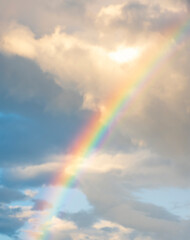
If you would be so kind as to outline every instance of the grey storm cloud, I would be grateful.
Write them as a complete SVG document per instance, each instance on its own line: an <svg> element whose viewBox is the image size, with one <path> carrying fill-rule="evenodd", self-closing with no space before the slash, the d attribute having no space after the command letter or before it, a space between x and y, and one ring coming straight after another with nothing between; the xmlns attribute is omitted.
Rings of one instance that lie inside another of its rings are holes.
<svg viewBox="0 0 190 240"><path fill-rule="evenodd" d="M70 90L66 91L62 90L52 81L50 76L45 76L37 66L31 62L23 59L15 57L11 58L1 55L0 60L0 68L1 86L0 91L1 95L0 100L0 107L1 111L0 118L0 125L2 140L0 143L1 166L5 166L20 162L25 162L26 164L34 160L34 158L38 158L44 155L47 149L54 151L59 149L63 150L71 140L72 134L74 135L77 130L81 125L80 115L74 117L67 111L67 106L70 101L70 108L77 109L82 101L80 96Z"/></svg>
<svg viewBox="0 0 190 240"><path fill-rule="evenodd" d="M0 187L0 202L3 203L10 203L14 201L18 201L25 200L27 199L26 195L21 192L17 190L11 189L4 187Z"/></svg>
<svg viewBox="0 0 190 240"><path fill-rule="evenodd" d="M147 39L157 34L166 34L163 32L168 30L167 29L181 19L182 15L186 13L184 9L178 12L171 10L172 3L167 9L167 5L163 5L162 2L157 1L151 2L153 1L148 1L148 3L143 1L129 1L122 5L120 14L112 17L109 22L105 21L106 17L102 16L99 21L101 27L107 34L114 43L119 38L121 42L125 42L128 45L133 45L136 43L143 43L147 41ZM116 32L118 36L116 40L113 36ZM107 38L106 41L110 41ZM109 46L112 46L111 42Z"/></svg>
<svg viewBox="0 0 190 240"><path fill-rule="evenodd" d="M91 227L94 223L98 221L99 216L95 214L97 213L93 211L87 211L89 212L83 211L79 211L81 212L74 213L70 213L60 212L59 215L60 218L65 219L71 221L72 221L80 228L84 228Z"/></svg>
<svg viewBox="0 0 190 240"><path fill-rule="evenodd" d="M0 15L2 29L6 27L7 22L12 22L16 21L20 23L23 23L30 27L36 34L38 36L48 33L52 32L57 25L62 26L67 29L65 30L71 33L76 31L83 30L90 24L90 18L86 16L88 13L86 7L90 2L83 0L66 0L62 1L58 0L52 1L47 0L43 0L37 3L30 0L26 3L24 0L20 0L16 2L9 0L5 2L2 0L0 2L1 6ZM11 6L12 11L6 11Z"/></svg>
<svg viewBox="0 0 190 240"><path fill-rule="evenodd" d="M104 201L98 200L98 198L95 198L94 195L88 192L87 196L88 195L90 203L95 206L98 215L105 219L108 219L114 222L121 224L122 226L129 227L133 229L140 235L144 234L146 237L150 236L154 239L158 240L159 239L170 240L182 238L186 239L189 235L189 230L187 226L189 226L189 221L181 220L175 215L170 213L165 209L152 204L142 203L133 199L128 200L126 199L122 200L116 197L119 196L112 187L112 199L109 195L108 191L106 191L106 195L103 196L103 192L109 187L105 186L99 193L94 189L95 194L101 194ZM106 204L108 200L109 204ZM115 197L114 199L113 194Z"/></svg>
<svg viewBox="0 0 190 240"><path fill-rule="evenodd" d="M22 227L26 220L25 218L20 218L16 217L16 214L20 213L22 210L19 208L17 208L11 209L6 206L1 204L0 207L0 232L3 234L5 234L11 237L15 237L16 239L17 234L17 230L21 227Z"/></svg>

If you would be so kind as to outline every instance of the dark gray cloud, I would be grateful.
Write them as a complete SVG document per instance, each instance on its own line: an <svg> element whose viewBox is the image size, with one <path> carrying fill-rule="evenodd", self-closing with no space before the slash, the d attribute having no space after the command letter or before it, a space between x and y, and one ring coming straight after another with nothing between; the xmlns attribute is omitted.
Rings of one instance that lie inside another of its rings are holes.
<svg viewBox="0 0 190 240"><path fill-rule="evenodd" d="M143 44L156 34L164 36L172 27L180 23L182 19L187 13L185 7L182 7L184 3L177 2L175 7L171 1L165 1L166 5L159 1L150 1L146 2L142 1L127 1L125 4L121 5L121 13L114 16L114 15L109 19L106 14L101 17L99 23L100 30L102 30L102 32L106 32L105 37L105 43L113 47L118 44L118 42L124 43L127 45ZM110 41L108 38L109 35ZM178 10L178 6L180 7ZM117 37L114 36L117 35Z"/></svg>
<svg viewBox="0 0 190 240"><path fill-rule="evenodd" d="M82 181L82 188L84 192L88 197L90 204L95 207L96 214L101 218L106 219L110 221L115 222L127 228L131 228L135 230L138 236L149 236L156 240L162 239L165 240L169 240L186 239L189 234L189 229L186 227L189 226L189 221L180 219L180 218L162 207L157 206L153 204L147 203L143 203L137 199L133 197L130 193L133 191L130 185L124 184L126 179L121 180L117 179L117 175L114 175L114 173L110 173L102 175L94 176L92 174ZM90 182L90 186L88 186ZM101 184L101 188L99 187Z"/></svg>
<svg viewBox="0 0 190 240"><path fill-rule="evenodd" d="M12 168L13 169L5 168L2 174L2 182L5 186L12 187L20 188L33 187L38 187L43 185L44 184L51 184L51 182L53 178L55 175L55 169L49 170L46 171L41 173L35 174L34 175L29 173L28 176L19 176L16 169Z"/></svg>
<svg viewBox="0 0 190 240"><path fill-rule="evenodd" d="M61 219L65 219L69 221L73 221L79 228L86 228L91 227L94 223L98 221L98 217L95 212L91 211L93 212L79 211L81 212L73 213L61 212L60 211L59 216Z"/></svg>
<svg viewBox="0 0 190 240"><path fill-rule="evenodd" d="M157 206L149 203L149 204L138 202L134 202L136 201L132 202L132 205L135 210L142 212L147 216L153 218L165 220L169 221L178 222L180 221L180 218L169 212L165 209L162 207Z"/></svg>
<svg viewBox="0 0 190 240"><path fill-rule="evenodd" d="M151 150L159 154L161 159L167 158L171 160L174 164L179 165L177 170L184 171L184 177L186 174L186 169L189 169L189 154L190 156L189 147L190 142L189 107L189 91L190 87L189 80L189 69L187 65L189 56L188 55L188 44L186 40L187 35L183 34L181 38L185 41L181 44L176 38L176 42L179 46L174 55L168 60L167 64L162 64L162 67L158 73L154 75L153 80L150 84L150 88L148 88L134 104L134 108L129 112L128 116L124 121L129 123L126 132L133 138L142 138ZM142 111L136 112L133 116L133 110L138 109L138 104L142 106L140 102L143 102L143 106ZM189 30L184 32L187 34Z"/></svg>
<svg viewBox="0 0 190 240"><path fill-rule="evenodd" d="M89 2L85 0L74 0L70 1L68 0L64 1L54 0L56 1L43 0L38 3L30 0L27 3L23 0L18 0L17 3L11 0L5 2L2 0L0 2L1 6L0 15L1 22L3 27L6 27L7 22L15 21L30 27L38 37L44 34L52 32L57 25L64 27L66 31L70 32L70 33L78 31L83 31L89 25L91 20L87 15L86 7ZM11 5L11 10L7 11L8 8L9 10Z"/></svg>
<svg viewBox="0 0 190 240"><path fill-rule="evenodd" d="M0 150L1 166L7 166L12 164L21 162L28 163L37 159L46 154L58 151L63 151L65 146L67 146L80 127L84 119L83 119L77 114L72 115L73 111L80 107L82 99L79 95L71 90L64 90L57 85L52 81L51 77L44 73L33 63L27 60L16 57L10 58L0 55L0 122L1 135ZM70 105L69 109L70 113L68 112L67 107Z"/></svg>
<svg viewBox="0 0 190 240"><path fill-rule="evenodd" d="M125 5L122 9L122 11L121 20L114 20L117 25L117 26L121 26L126 29L130 31L130 34L134 33L136 37L139 37L141 34L146 32L147 31L152 32L156 31L158 32L162 31L166 28L179 20L180 15L177 14L173 12L168 9L164 9L159 3L155 3L147 5L148 4L143 4L139 1L135 2L132 2ZM139 32L139 36L138 35Z"/></svg>
<svg viewBox="0 0 190 240"><path fill-rule="evenodd" d="M25 218L19 218L16 216L17 214L22 212L22 209L20 208L15 208L11 209L5 205L0 205L0 233L7 235L16 239L17 232L19 228L21 228L24 224L26 220Z"/></svg>
<svg viewBox="0 0 190 240"><path fill-rule="evenodd" d="M0 187L0 202L3 203L10 203L14 201L26 200L27 199L26 195L19 191L12 189L11 189L4 187Z"/></svg>

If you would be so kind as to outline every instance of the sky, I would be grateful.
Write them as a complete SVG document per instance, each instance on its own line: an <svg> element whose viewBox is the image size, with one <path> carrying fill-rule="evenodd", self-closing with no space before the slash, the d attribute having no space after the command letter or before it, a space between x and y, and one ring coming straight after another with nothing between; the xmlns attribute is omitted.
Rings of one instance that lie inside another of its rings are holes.
<svg viewBox="0 0 190 240"><path fill-rule="evenodd" d="M190 70L189 66L190 50L190 0L92 0L41 0L37 1L27 0L0 0L0 221L0 240L7 240L172 240L189 240L190 232L190 146Z"/></svg>

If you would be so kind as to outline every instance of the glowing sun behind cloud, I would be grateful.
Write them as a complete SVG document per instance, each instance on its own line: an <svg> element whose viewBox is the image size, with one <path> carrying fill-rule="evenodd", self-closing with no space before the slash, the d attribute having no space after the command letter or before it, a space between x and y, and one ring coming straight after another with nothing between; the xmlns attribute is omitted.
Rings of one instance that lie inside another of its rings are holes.
<svg viewBox="0 0 190 240"><path fill-rule="evenodd" d="M111 52L107 55L114 61L118 63L124 63L129 62L134 60L140 55L140 51L139 48L135 47L130 47L126 48L119 48L117 51Z"/></svg>

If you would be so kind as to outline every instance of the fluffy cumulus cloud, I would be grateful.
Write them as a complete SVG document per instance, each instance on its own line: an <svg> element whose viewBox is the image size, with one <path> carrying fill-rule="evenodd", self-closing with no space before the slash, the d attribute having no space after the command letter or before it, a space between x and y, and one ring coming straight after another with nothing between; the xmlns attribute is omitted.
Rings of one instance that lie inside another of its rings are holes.
<svg viewBox="0 0 190 240"><path fill-rule="evenodd" d="M43 236L58 240L100 239L111 240L123 239L128 240L169 240L188 239L190 223L188 210L184 211L190 203L177 197L182 189L188 195L190 187L189 182L190 105L189 96L190 85L189 58L189 1L183 0L172 1L144 0L131 1L117 0L92 1L80 0L41 0L37 2L20 0L16 2L11 0L0 1L0 177L0 237L23 240L27 239L36 240ZM173 189L176 199L163 197L165 189ZM157 201L153 201L153 195L156 190L160 191ZM142 200L147 189L150 193L147 201ZM95 145L99 147L98 151L92 152ZM72 189L67 192L65 184ZM77 209L72 206L77 202ZM79 193L71 195L75 190Z"/></svg>
<svg viewBox="0 0 190 240"><path fill-rule="evenodd" d="M54 77L56 84L63 88L77 90L84 98L83 107L91 108L92 107L96 107L96 103L101 97L105 97L116 83L116 80L120 79L123 71L118 67L109 59L108 54L102 47L90 44L84 40L78 38L61 31L61 30L58 26L53 33L42 37L37 40L31 30L21 25L17 25L13 24L7 32L5 32L2 38L2 50L9 54L12 54L32 59L37 62L43 71L46 72L51 73ZM54 64L51 63L53 59Z"/></svg>

